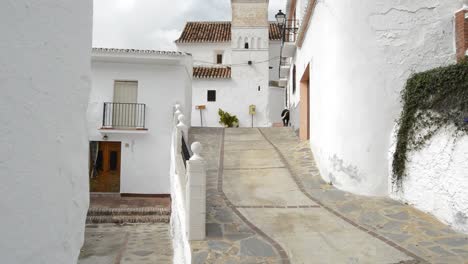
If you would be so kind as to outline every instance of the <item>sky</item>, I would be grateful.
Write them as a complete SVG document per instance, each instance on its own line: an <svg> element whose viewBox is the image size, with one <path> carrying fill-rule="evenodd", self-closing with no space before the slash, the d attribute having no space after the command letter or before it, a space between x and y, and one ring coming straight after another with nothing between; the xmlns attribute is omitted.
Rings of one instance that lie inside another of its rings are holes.
<svg viewBox="0 0 468 264"><path fill-rule="evenodd" d="M93 47L118 48L148 49L161 50L175 50L176 48L173 42L179 37L186 21L229 21L231 17L230 0L94 0L93 43ZM270 20L274 20L274 16L280 9L284 9L286 0L270 0L269 13Z"/></svg>

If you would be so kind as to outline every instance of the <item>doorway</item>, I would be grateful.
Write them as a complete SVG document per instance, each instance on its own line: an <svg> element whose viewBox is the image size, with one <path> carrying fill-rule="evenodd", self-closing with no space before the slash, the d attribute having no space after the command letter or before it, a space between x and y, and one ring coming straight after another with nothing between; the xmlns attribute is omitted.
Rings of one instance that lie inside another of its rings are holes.
<svg viewBox="0 0 468 264"><path fill-rule="evenodd" d="M94 142L90 142L90 192L99 192L120 193L120 180L121 158L121 142Z"/></svg>
<svg viewBox="0 0 468 264"><path fill-rule="evenodd" d="M309 140L310 138L310 81L310 63L306 68L300 82L300 123L299 136L301 140Z"/></svg>

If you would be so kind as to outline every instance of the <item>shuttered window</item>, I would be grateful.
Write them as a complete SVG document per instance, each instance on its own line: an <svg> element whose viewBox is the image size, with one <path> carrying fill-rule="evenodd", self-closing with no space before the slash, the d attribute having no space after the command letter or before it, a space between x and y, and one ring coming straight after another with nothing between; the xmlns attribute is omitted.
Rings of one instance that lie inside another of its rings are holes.
<svg viewBox="0 0 468 264"><path fill-rule="evenodd" d="M137 98L138 82L136 81L115 81L114 86L114 95L113 102L116 103L137 103Z"/></svg>

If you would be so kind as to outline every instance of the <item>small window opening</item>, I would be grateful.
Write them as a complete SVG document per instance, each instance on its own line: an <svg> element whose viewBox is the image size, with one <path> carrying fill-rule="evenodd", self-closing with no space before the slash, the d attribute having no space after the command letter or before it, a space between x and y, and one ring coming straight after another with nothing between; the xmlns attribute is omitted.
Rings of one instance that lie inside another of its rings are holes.
<svg viewBox="0 0 468 264"><path fill-rule="evenodd" d="M292 87L293 85L292 89L292 93L295 94L296 90L296 65L294 65L293 68Z"/></svg>
<svg viewBox="0 0 468 264"><path fill-rule="evenodd" d="M222 64L223 62L223 55L221 54L217 54L216 59L216 63L218 64Z"/></svg>
<svg viewBox="0 0 468 264"><path fill-rule="evenodd" d="M208 90L207 97L207 101L210 102L215 102L216 100L216 90Z"/></svg>
<svg viewBox="0 0 468 264"><path fill-rule="evenodd" d="M245 50L246 49L249 49L249 44L247 41L244 45Z"/></svg>

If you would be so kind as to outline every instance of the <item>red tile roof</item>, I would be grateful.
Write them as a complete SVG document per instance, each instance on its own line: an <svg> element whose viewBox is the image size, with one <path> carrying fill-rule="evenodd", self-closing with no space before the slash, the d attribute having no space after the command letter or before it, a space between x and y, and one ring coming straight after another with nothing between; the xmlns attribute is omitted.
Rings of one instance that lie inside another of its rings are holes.
<svg viewBox="0 0 468 264"><path fill-rule="evenodd" d="M174 42L179 43L202 43L206 42L210 43L217 42L231 42L231 22L187 22L185 27L179 39ZM281 34L280 30L278 26L275 22L270 22L269 35L270 40L281 40Z"/></svg>
<svg viewBox="0 0 468 264"><path fill-rule="evenodd" d="M193 76L194 78L207 79L227 79L231 78L231 68L229 67L206 67L200 66L198 67L194 67L193 70Z"/></svg>

